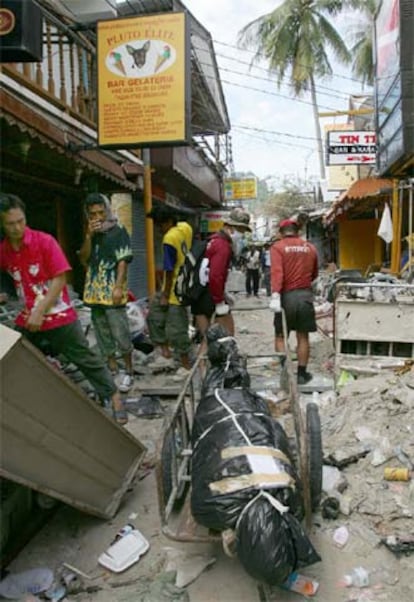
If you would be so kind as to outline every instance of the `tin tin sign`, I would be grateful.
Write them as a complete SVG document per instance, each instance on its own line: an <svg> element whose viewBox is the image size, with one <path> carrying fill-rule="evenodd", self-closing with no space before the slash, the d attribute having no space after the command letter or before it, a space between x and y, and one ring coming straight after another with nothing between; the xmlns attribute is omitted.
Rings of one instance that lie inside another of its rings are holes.
<svg viewBox="0 0 414 602"><path fill-rule="evenodd" d="M376 137L375 131L329 131L327 137L327 165L331 166L338 165L368 165L375 164L377 148Z"/></svg>

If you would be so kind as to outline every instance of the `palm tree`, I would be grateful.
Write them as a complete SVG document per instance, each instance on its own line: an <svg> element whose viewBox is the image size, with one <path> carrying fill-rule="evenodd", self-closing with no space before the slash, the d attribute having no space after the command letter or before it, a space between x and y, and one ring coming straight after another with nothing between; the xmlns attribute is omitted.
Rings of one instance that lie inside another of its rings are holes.
<svg viewBox="0 0 414 602"><path fill-rule="evenodd" d="M353 57L352 66L352 71L355 76L360 79L362 84L373 85L374 81L373 39L374 31L374 18L379 4L379 0L365 0L360 7L364 18L354 36L355 40L351 49L351 53Z"/></svg>
<svg viewBox="0 0 414 602"><path fill-rule="evenodd" d="M264 59L268 61L269 71L276 75L279 87L284 79L289 79L294 95L298 97L310 90L312 102L319 158L321 179L325 179L325 166L316 92L315 79L331 75L333 71L326 50L331 49L336 59L345 64L351 62L351 56L341 36L330 22L329 17L335 15L345 8L357 8L360 4L364 4L363 0L285 0L282 4L272 11L247 24L239 33L239 43L243 48L255 48L255 54L252 62Z"/></svg>

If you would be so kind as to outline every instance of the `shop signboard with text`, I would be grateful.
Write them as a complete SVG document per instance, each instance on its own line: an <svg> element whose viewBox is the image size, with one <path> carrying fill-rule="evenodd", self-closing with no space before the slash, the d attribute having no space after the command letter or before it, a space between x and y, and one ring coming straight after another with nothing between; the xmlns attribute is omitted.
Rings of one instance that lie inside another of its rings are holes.
<svg viewBox="0 0 414 602"><path fill-rule="evenodd" d="M223 226L225 217L228 217L229 213L228 211L206 211L201 214L200 225L200 231L205 234L207 234L219 231Z"/></svg>
<svg viewBox="0 0 414 602"><path fill-rule="evenodd" d="M331 166L336 165L368 165L375 164L377 147L375 131L341 131L329 131L327 134L327 165Z"/></svg>
<svg viewBox="0 0 414 602"><path fill-rule="evenodd" d="M224 197L225 201L240 200L248 200L257 198L257 179L253 177L249 178L233 178L224 180Z"/></svg>
<svg viewBox="0 0 414 602"><path fill-rule="evenodd" d="M186 15L182 12L172 12L153 15L101 21L97 23L98 81L98 145L105 147L144 147L183 144L189 141L190 109L189 96L190 92L189 79L190 74L189 31Z"/></svg>

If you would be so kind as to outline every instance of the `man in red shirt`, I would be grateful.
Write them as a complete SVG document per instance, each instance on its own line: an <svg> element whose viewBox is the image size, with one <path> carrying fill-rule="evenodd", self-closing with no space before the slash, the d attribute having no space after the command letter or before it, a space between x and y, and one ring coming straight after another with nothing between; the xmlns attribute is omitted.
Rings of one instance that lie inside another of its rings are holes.
<svg viewBox="0 0 414 602"><path fill-rule="evenodd" d="M1 194L0 199L0 222L6 238L0 244L0 269L8 272L12 277L17 294L24 307L15 320L17 328L36 346L47 343L55 354L62 353L67 359L78 367L96 390L103 405L111 399L114 416L119 424L127 423L127 415L122 405L122 401L112 378L102 359L90 349L76 313L71 304L66 284L66 274L71 268L62 250L56 240L49 234L31 229L26 225L25 206L19 197L11 194Z"/></svg>
<svg viewBox="0 0 414 602"><path fill-rule="evenodd" d="M225 288L233 254L233 248L238 237L245 232L252 232L249 224L250 218L249 214L239 209L233 209L225 219L223 227L220 231L212 235L208 242L205 253L205 268L208 274L205 279L209 281L205 290L197 301L192 304L191 311L195 317L197 329L204 336L210 324L211 318L215 313L215 322L226 328L230 335L234 337L234 323L229 304L226 302Z"/></svg>
<svg viewBox="0 0 414 602"><path fill-rule="evenodd" d="M280 234L282 238L273 244L271 248L271 284L272 296L269 307L275 314L274 318L275 336L275 348L277 352L285 352L285 343L283 333L281 309L285 311L288 333L292 330L296 331L298 366L297 380L299 385L307 384L312 378L312 374L307 371L310 350L309 345L309 333L317 330L313 303L312 282L318 275L318 260L316 248L312 244L300 238L298 223L292 220L282 220L279 225ZM286 358L282 358L282 367Z"/></svg>

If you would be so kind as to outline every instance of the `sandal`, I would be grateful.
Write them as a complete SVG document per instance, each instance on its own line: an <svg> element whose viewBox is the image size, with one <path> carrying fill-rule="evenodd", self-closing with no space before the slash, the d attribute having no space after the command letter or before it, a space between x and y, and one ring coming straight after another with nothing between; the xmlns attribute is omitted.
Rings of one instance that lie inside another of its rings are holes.
<svg viewBox="0 0 414 602"><path fill-rule="evenodd" d="M124 425L128 423L128 414L126 408L115 410L114 408L112 411L112 415L115 421L120 425Z"/></svg>

